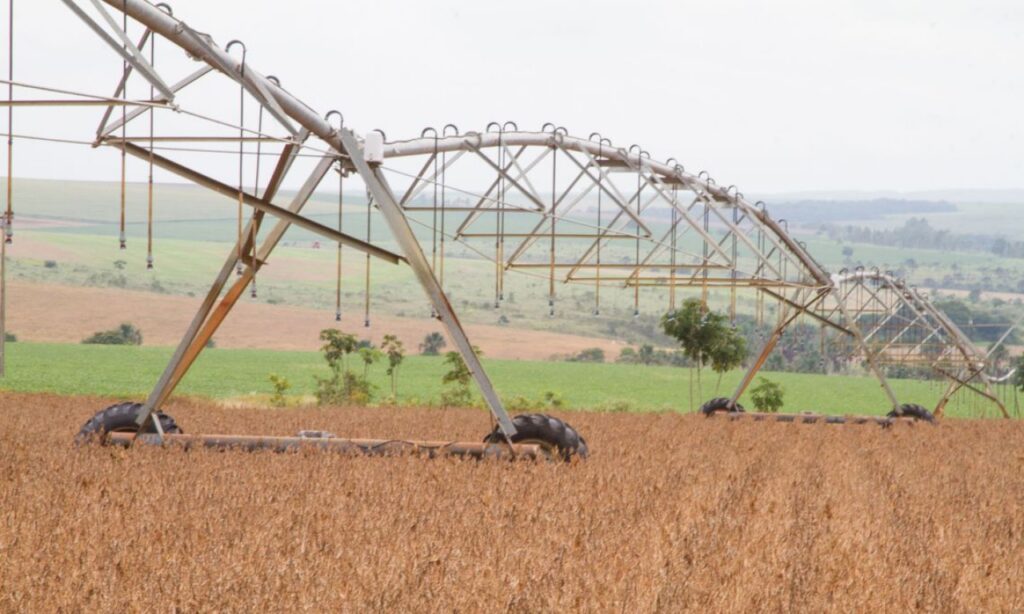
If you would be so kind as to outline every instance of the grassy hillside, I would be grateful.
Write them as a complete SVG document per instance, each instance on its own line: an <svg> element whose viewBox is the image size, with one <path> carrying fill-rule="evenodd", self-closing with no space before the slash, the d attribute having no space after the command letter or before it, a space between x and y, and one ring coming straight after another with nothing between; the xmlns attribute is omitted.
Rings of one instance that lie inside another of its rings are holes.
<svg viewBox="0 0 1024 614"><path fill-rule="evenodd" d="M128 185L128 251L118 250L116 218L119 186L115 183L20 180L17 184L19 220L37 216L51 226L16 225L17 237L11 251L11 274L15 279L74 285L128 288L201 297L230 248L235 231L234 202L191 185L158 184L155 233L156 270L145 270L145 184ZM595 296L593 284L556 284L556 318L548 317L548 283L545 270L534 269L505 276L505 299L499 310L494 307L495 267L467 247L449 242L445 259L446 283L450 298L464 321L538 330L554 330L621 340L629 344L668 344L658 331L658 319L668 306L668 292L648 287L640 292L639 317L633 317L633 291L608 286L601 293L600 318L594 318ZM1023 259L997 258L987 253L895 248L859 243L840 243L816 235L817 228L791 218L795 236L804 240L815 258L831 271L858 264L900 271L911 282L928 288L937 287L1013 289L1024 275ZM325 243L313 250L314 235L300 229L291 229L261 275L258 301L333 309L336 249ZM408 267L373 262L371 296L373 311L400 316L428 314L430 307ZM927 214L939 227L972 232L983 219L989 232L1015 232L1020 224L1009 213L1014 205L990 204L958 205L957 211ZM343 312L361 313L365 297L365 257L348 249L344 264ZM346 194L345 230L364 237L367 219L361 194ZM336 224L336 196L326 187L310 204L306 212L327 225ZM604 252L607 261L632 262L631 241L611 243ZM382 246L394 248L380 215L372 215L372 238ZM427 213L412 220L426 253L432 252ZM738 310L751 313L755 302L752 292L738 291ZM587 241L559 243L560 254L565 258ZM712 294L712 306L726 308L728 292ZM904 219L891 215L871 223L899 225ZM493 255L493 245L480 238L473 246ZM524 221L512 217L508 229L515 230ZM853 248L852 257L843 256L844 247ZM481 219L482 230L489 229L490 220ZM680 298L694 294L680 290Z"/></svg>
<svg viewBox="0 0 1024 614"><path fill-rule="evenodd" d="M620 409L689 411L689 372L683 368L628 365L485 360L485 365L502 397L507 401L519 395L534 400L550 390L559 394L571 409ZM89 394L142 399L160 374L170 355L170 348L18 343L8 344L8 375L0 384L0 390L68 394ZM289 395L308 395L314 391L314 375L327 375L327 368L318 353L216 349L205 351L178 390L180 394L222 399L249 397L262 402L273 391L267 377L271 372L284 376L293 384ZM778 373L764 374L785 386L786 411L814 411L835 414L859 413L878 414L887 410L885 399L876 381L870 378ZM441 375L447 370L439 357L409 356L400 369L399 401L412 404L437 404L441 390ZM895 379L893 386L902 400L930 405L941 393L937 383ZM369 371L379 398L388 391L384 368L378 364ZM724 376L719 393L728 394L742 375L737 370ZM714 376L704 372L702 401L716 395ZM952 415L971 415L973 407L966 400L949 408ZM752 407L748 395L740 401Z"/></svg>

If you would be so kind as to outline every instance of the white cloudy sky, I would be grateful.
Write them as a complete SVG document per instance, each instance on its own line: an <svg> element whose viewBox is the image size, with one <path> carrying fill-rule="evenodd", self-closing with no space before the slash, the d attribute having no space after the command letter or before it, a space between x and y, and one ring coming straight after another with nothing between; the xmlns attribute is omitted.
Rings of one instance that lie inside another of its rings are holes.
<svg viewBox="0 0 1024 614"><path fill-rule="evenodd" d="M263 72L279 75L288 89L320 111L337 107L358 132L383 127L390 138L416 136L424 126L453 122L463 129L481 129L491 120L514 120L525 129L553 121L582 136L598 130L621 146L639 143L657 158L677 157L690 170L708 169L722 184L738 183L746 192L863 189L1024 188L1024 4L1016 0L883 0L667 1L443 0L439 1L175 0L175 15L221 42L237 37L248 44L250 62ZM110 94L121 65L58 0L17 0L17 79ZM113 153L19 144L16 176L117 179ZM24 118L20 131L88 138L95 124L54 110Z"/></svg>

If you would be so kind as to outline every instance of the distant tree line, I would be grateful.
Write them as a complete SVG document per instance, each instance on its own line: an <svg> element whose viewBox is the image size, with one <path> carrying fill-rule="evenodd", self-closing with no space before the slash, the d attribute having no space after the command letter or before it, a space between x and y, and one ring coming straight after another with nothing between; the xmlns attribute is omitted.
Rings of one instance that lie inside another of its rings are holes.
<svg viewBox="0 0 1024 614"><path fill-rule="evenodd" d="M848 220L867 220L882 219L894 215L913 215L956 212L957 206L947 201L919 200L888 198L879 198L867 200L850 200L818 199L783 202L768 202L768 210L773 218L780 219L798 220L803 224L827 223Z"/></svg>
<svg viewBox="0 0 1024 614"><path fill-rule="evenodd" d="M850 225L823 225L821 229L822 233L834 240L902 248L912 248L954 251L986 252L1000 257L1015 258L1024 258L1024 242L993 235L971 234L962 234L933 228L925 218L910 218L900 227L889 229L881 229Z"/></svg>

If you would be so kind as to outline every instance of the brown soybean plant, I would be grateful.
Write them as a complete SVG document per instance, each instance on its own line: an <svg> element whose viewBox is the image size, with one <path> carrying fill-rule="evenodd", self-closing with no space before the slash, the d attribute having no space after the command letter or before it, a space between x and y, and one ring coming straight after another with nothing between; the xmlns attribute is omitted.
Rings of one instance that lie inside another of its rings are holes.
<svg viewBox="0 0 1024 614"><path fill-rule="evenodd" d="M92 413L114 400L5 392L0 397L0 611L701 611L1015 611L1024 606L1024 514L1020 514L1024 480L1024 425L1015 421L945 419L939 426L900 423L890 426L804 425L705 418L699 415L559 412L584 434L595 452L586 462L567 463L431 460L409 456L374 458L307 451L279 454L141 447L129 450L69 442ZM474 409L296 408L285 412L176 399L166 409L188 433L293 435L302 429L324 430L348 437L478 441L491 428L486 413Z"/></svg>

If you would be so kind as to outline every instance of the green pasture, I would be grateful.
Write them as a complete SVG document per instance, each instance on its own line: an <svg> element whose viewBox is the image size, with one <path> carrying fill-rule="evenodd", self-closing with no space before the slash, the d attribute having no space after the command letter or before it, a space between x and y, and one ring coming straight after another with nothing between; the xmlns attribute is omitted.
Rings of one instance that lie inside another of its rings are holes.
<svg viewBox="0 0 1024 614"><path fill-rule="evenodd" d="M485 365L505 402L519 396L534 400L551 390L563 398L567 409L655 411L689 411L689 370L681 368L615 364L595 364L484 359ZM99 346L18 342L8 344L7 375L0 385L0 390L98 395L142 400L165 366L172 349L164 347ZM179 388L178 394L217 399L244 399L264 405L273 389L267 377L272 372L286 377L293 385L287 394L296 402L314 392L314 375L327 375L326 365L318 353L259 350L210 349L203 353ZM767 377L782 384L785 390L785 411L813 411L832 414L878 414L887 411L885 398L874 378L783 373L765 373ZM409 356L401 367L398 388L400 404L437 404L442 389L441 378L446 369L440 357ZM940 395L939 383L894 379L893 386L902 401L931 405ZM739 370L726 374L716 394L716 376L704 371L702 400L728 393L739 380ZM370 377L379 400L389 392L383 365L370 367ZM984 407L967 398L950 405L951 415L975 415ZM353 368L362 370L362 363L353 362ZM752 406L746 396L740 402Z"/></svg>

